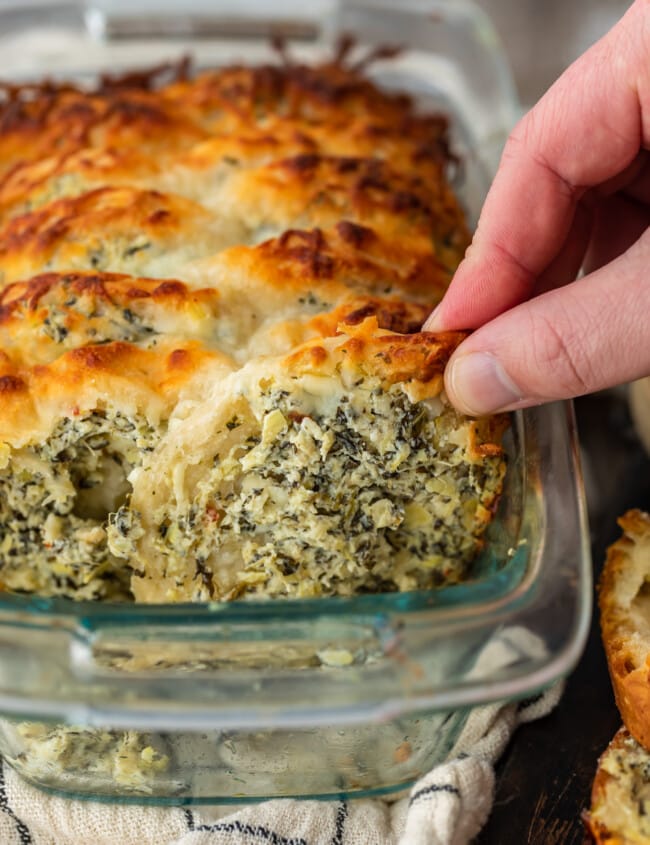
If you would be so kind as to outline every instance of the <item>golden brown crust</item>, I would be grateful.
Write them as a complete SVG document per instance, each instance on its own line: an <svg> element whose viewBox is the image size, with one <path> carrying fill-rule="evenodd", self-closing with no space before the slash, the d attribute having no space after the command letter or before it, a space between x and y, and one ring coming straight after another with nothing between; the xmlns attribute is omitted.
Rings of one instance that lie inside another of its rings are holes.
<svg viewBox="0 0 650 845"><path fill-rule="evenodd" d="M103 185L136 182L145 187L167 187L189 197L206 187L206 174L217 165L277 168L276 180L305 180L311 171L329 168L338 179L342 168L351 174L358 158L356 177L347 179L355 189L352 196L362 217L372 205L412 222L428 204L442 220L449 218L455 231L444 225L436 232L442 238L461 236L454 249L461 252L468 243L462 215L445 179L446 170L455 163L448 147L447 120L439 115L417 115L409 98L380 91L363 76L360 66L343 65L340 59L315 67L295 65L226 68L153 89L137 77L90 93L52 84L5 89L5 103L0 105L0 211L5 217L35 208L53 196L68 196ZM254 190L272 192L267 204L274 204L274 180L262 172ZM214 194L214 184L207 178L208 195ZM323 167L306 166L319 160ZM220 166L217 182L224 176Z"/></svg>
<svg viewBox="0 0 650 845"><path fill-rule="evenodd" d="M650 640L646 626L650 621L647 617L646 586L650 578L650 515L638 510L631 510L618 520L625 535L609 548L599 587L602 635L617 703L626 726L635 739L650 750Z"/></svg>
<svg viewBox="0 0 650 845"><path fill-rule="evenodd" d="M180 342L165 338L154 349L142 349L130 343L115 342L102 345L78 347L65 353L50 363L26 368L17 368L0 359L0 391L2 395L2 413L0 417L0 441L16 447L35 442L47 436L61 418L79 416L101 407L126 408L132 416L138 412L149 420L158 422L167 418L177 403L182 390L187 387L198 373L209 368L213 378L227 373L233 368L225 355L206 350L195 342Z"/></svg>
<svg viewBox="0 0 650 845"><path fill-rule="evenodd" d="M37 210L14 218L0 233L0 282L6 283L28 278L43 269L103 269L139 271L138 264L155 260L172 275L169 253L175 250L188 260L213 251L221 245L214 223L213 216L204 209L188 200L154 191L139 190L125 186L118 188L99 188L80 195L55 201Z"/></svg>
<svg viewBox="0 0 650 845"><path fill-rule="evenodd" d="M218 347L219 293L213 289L192 289L180 281L140 278L122 274L83 272L41 274L26 282L13 283L0 293L0 346L16 366L27 366L50 362L65 351L88 344L115 341L139 342L148 346L160 335L199 339L214 348Z"/></svg>
<svg viewBox="0 0 650 845"><path fill-rule="evenodd" d="M4 84L0 87L0 176L18 162L33 161L53 153L67 154L85 147L135 146L153 155L163 148L181 147L200 140L207 135L196 122L185 118L181 105L152 92L135 88L101 89L94 93L78 90L74 86L46 83L39 85L12 86Z"/></svg>
<svg viewBox="0 0 650 845"><path fill-rule="evenodd" d="M457 261L468 244L468 235L462 222L462 212L452 192L444 182L425 181L420 176L400 172L380 159L369 157L346 157L312 153L291 156L260 167L242 171L232 178L223 200L251 226L277 226L281 231L298 223L309 226L331 227L345 217L355 223L377 229L384 235L421 251L434 240L435 253L443 263Z"/></svg>
<svg viewBox="0 0 650 845"><path fill-rule="evenodd" d="M431 254L420 254L388 241L372 230L343 220L332 230L289 230L278 237L254 246L234 246L211 258L195 263L185 275L198 286L214 285L221 292L224 305L259 322L274 314L277 319L288 319L325 311L358 295L390 299L400 296L410 305L422 303L430 308L440 300L451 276Z"/></svg>
<svg viewBox="0 0 650 845"><path fill-rule="evenodd" d="M167 102L182 103L186 113L208 123L211 129L234 120L265 123L277 114L304 124L335 121L344 122L360 116L377 125L391 127L405 135L407 128L420 144L427 140L439 159L449 158L447 142L447 119L441 115L420 117L415 115L411 99L403 94L393 94L380 90L363 74L363 66L347 64L339 57L319 65L309 65L287 62L281 64L254 66L234 66L204 73L194 78L174 83L163 89L162 94Z"/></svg>
<svg viewBox="0 0 650 845"><path fill-rule="evenodd" d="M595 817L605 804L607 799L607 788L613 776L600 765L604 755L611 751L622 750L623 746L623 740L626 734L624 727L618 731L601 757L592 786L591 799L591 812L583 815L584 822L596 845L625 845L620 837L610 831L604 823Z"/></svg>
<svg viewBox="0 0 650 845"><path fill-rule="evenodd" d="M417 396L417 400L436 395L442 390L444 368L452 352L467 335L462 332L452 332L437 334L422 332L410 335L401 335L379 329L376 316L370 316L357 325L342 323L339 330L349 338L334 345L325 345L316 340L306 344L291 353L282 363L288 374L297 376L308 373L327 374L336 371L346 374L352 379L360 374L376 376L386 385L391 385L399 382L409 386Z"/></svg>
<svg viewBox="0 0 650 845"><path fill-rule="evenodd" d="M136 185L146 187L156 187L160 177L162 158L144 155L136 148L82 148L71 152L51 153L48 157L18 162L0 181L0 221L6 222L18 214L25 213L38 208L50 201L65 197L78 195L86 191L105 186Z"/></svg>
<svg viewBox="0 0 650 845"><path fill-rule="evenodd" d="M20 85L0 84L0 162L37 159L53 150L68 152L83 146L126 146L128 141L159 151L161 146L176 146L219 131L227 132L257 123L265 125L277 115L304 128L305 124L350 124L351 119L363 121L376 139L390 133L396 138L412 138L417 144L418 159L448 160L447 121L442 115L416 116L408 96L381 92L363 74L363 65L345 65L340 57L315 67L292 63L254 67L236 66L206 72L190 79L185 68L178 81L167 82L171 74L159 73L130 74L119 80L104 78L94 92L83 91L70 84L47 83Z"/></svg>
<svg viewBox="0 0 650 845"><path fill-rule="evenodd" d="M326 287L332 283L374 294L397 293L428 304L436 303L442 296L450 280L450 273L431 252L406 247L397 240L390 240L374 229L343 219L328 231L317 228L309 230L288 229L279 237L263 242L245 254L246 248L237 248L236 259L251 264L251 271L264 276L264 284L270 287L302 289L324 286L323 297L332 297Z"/></svg>
<svg viewBox="0 0 650 845"><path fill-rule="evenodd" d="M211 289L194 290L179 281L138 278L122 274L79 272L42 274L26 282L11 284L0 295L0 376L3 380L3 404L0 419L0 438L14 444L28 442L44 435L61 416L91 410L98 404L110 405L115 399L146 416L164 419L171 411L181 391L204 366L229 371L235 364L219 349L216 329L219 317L219 293Z"/></svg>
<svg viewBox="0 0 650 845"><path fill-rule="evenodd" d="M429 307L424 304L409 302L399 299L358 296L344 302L332 310L316 316L306 323L307 332L313 332L316 336L327 337L339 333L341 324L356 326L370 317L376 317L378 328L400 334L412 334L419 332L430 311Z"/></svg>
<svg viewBox="0 0 650 845"><path fill-rule="evenodd" d="M592 787L590 811L581 815L588 834L596 845L639 845L649 841L645 822L648 800L647 790L649 781L645 775L650 759L635 742L628 731L623 727L616 734L599 759L598 766Z"/></svg>
<svg viewBox="0 0 650 845"><path fill-rule="evenodd" d="M27 280L9 285L0 293L0 323L10 319L16 308L28 308L34 312L50 294L57 298L57 305L64 305L63 298L70 294L77 295L91 294L106 301L115 302L118 306L125 307L140 299L163 301L171 298L183 302L194 301L198 298L219 298L216 291L191 289L181 281L170 279L165 280L146 278L138 278L128 274L85 271L75 272L55 272L39 274Z"/></svg>
<svg viewBox="0 0 650 845"><path fill-rule="evenodd" d="M591 790L591 812L583 812L582 819L591 841L596 845L626 845L626 841L609 829L605 823L598 818L607 802L607 788L612 779L611 775L602 768L600 764L604 755L610 751L621 747L624 729L620 729L600 758L599 763Z"/></svg>

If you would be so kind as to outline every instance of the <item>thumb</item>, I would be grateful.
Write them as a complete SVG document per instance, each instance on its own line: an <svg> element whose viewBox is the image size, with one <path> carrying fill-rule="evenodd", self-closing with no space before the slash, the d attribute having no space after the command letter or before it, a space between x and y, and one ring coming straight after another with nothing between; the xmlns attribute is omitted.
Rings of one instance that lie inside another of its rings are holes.
<svg viewBox="0 0 650 845"><path fill-rule="evenodd" d="M574 397L650 374L650 280L647 269L650 261L650 235L649 231L624 254L606 266L576 282L541 295L502 314L476 331L460 345L450 360L445 373L445 388L452 403L465 414L478 415L524 407L548 401Z"/></svg>

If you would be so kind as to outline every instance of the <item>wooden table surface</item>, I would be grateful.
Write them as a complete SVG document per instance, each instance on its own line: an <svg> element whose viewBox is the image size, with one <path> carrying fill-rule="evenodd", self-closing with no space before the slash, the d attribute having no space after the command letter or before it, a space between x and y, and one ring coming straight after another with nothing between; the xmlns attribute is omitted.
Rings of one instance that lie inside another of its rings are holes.
<svg viewBox="0 0 650 845"><path fill-rule="evenodd" d="M599 757L620 725L620 718L615 706L599 632L597 606L594 602L594 612L588 644L580 662L568 680L565 693L556 710L546 718L519 728L497 768L497 788L494 809L486 826L476 841L476 845L582 845L585 835L579 814L589 806L591 785ZM588 492L594 571L597 578L603 563L606 547L620 535L615 519L629 507L650 508L650 463L635 438L623 399L619 395L584 398L576 404Z"/></svg>

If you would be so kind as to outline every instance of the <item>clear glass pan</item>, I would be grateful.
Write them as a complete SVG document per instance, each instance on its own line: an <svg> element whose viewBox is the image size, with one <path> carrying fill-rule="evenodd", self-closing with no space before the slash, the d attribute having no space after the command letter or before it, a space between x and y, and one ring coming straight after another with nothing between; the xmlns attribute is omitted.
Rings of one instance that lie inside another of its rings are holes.
<svg viewBox="0 0 650 845"><path fill-rule="evenodd" d="M0 594L0 752L28 779L45 788L85 797L156 803L241 800L285 795L316 796L368 794L403 788L449 753L470 707L495 700L528 696L566 674L575 665L585 640L590 610L590 559L575 429L571 407L560 403L516 414L508 438L509 468L503 501L473 582L432 592L312 600L164 606L92 604ZM296 53L313 55L349 31L363 44L400 43L409 48L401 57L372 67L380 84L411 91L426 108L442 108L452 117L454 145L465 162L459 189L471 216L475 216L516 106L508 73L490 25L472 4L463 2L331 2L314 4L301 16L286 3L260 17L260 4L198 4L181 17L163 2L153 14L118 2L58 6L49 18L65 28L44 42L28 16L28 6L0 11L0 45L11 58L15 78L50 75L83 77L110 67L113 71L193 52L199 64L268 58L266 19L302 38ZM142 27L154 20L155 38L141 39ZM49 59L35 48L47 42Z"/></svg>

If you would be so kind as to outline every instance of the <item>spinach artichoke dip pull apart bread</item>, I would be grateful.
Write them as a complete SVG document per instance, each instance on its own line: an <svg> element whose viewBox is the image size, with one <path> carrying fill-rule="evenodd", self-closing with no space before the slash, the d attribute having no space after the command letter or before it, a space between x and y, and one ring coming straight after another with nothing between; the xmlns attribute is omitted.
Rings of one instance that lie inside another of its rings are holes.
<svg viewBox="0 0 650 845"><path fill-rule="evenodd" d="M624 534L609 548L599 587L600 623L608 665L617 705L624 723L600 758L593 786L590 812L584 816L587 829L594 842L610 845L639 845L650 841L650 514L637 510L630 510L618 520Z"/></svg>
<svg viewBox="0 0 650 845"><path fill-rule="evenodd" d="M471 419L457 414L444 397L442 375L446 361L464 335L421 333L422 321L441 297L469 241L463 213L447 178L453 164L444 117L418 113L407 96L381 92L343 54L319 66L228 67L190 77L182 66L171 78L155 72L103 80L93 91L53 83L0 89L0 579L4 590L81 599L162 602L225 600L249 596L315 596L429 588L465 580L495 509L504 475L503 418Z"/></svg>

